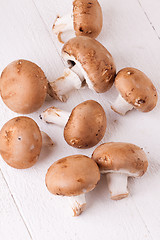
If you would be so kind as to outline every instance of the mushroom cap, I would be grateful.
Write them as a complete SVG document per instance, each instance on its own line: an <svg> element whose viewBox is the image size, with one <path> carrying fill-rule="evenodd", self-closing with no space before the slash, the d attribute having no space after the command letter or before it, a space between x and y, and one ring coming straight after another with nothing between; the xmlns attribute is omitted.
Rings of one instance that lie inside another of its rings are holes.
<svg viewBox="0 0 160 240"><path fill-rule="evenodd" d="M64 137L67 143L73 147L78 148L89 148L95 146L103 137L105 133L107 124L106 116L104 111L101 105L97 102L93 100L88 100L78 105L73 109L68 121L64 129Z"/></svg>
<svg viewBox="0 0 160 240"><path fill-rule="evenodd" d="M61 159L53 163L49 169L46 175L46 185L49 191L53 194L57 195L72 196L76 196L90 191L93 190L100 179L100 174L99 169L96 163L90 158L86 156L82 155L72 155L74 156L69 156Z"/></svg>
<svg viewBox="0 0 160 240"><path fill-rule="evenodd" d="M133 68L125 68L121 70L120 70L117 75L115 79L115 85L118 90L122 96L127 102L131 104L137 109L143 112L148 112L150 111L156 106L158 98L156 89L151 81L144 73L137 69Z"/></svg>
<svg viewBox="0 0 160 240"><path fill-rule="evenodd" d="M35 64L29 61L25 60L18 60L9 64L3 71L1 75L0 82L0 90L1 96L4 102L12 111L23 114L27 114L35 111L41 107L45 100L47 92L47 80L43 72L40 67L39 67Z"/></svg>
<svg viewBox="0 0 160 240"><path fill-rule="evenodd" d="M71 57L73 56L81 65L88 77L92 83L94 90L99 93L104 92L110 89L114 81L116 72L114 61L111 55L104 46L97 41L95 39L83 36L79 36L71 39L66 43L64 45L62 50L62 56L64 55L63 54L67 54Z"/></svg>
<svg viewBox="0 0 160 240"><path fill-rule="evenodd" d="M30 118L26 117L16 117L7 122L2 128L0 132L0 153L5 162L12 167L19 169L23 169L28 168L34 165L38 159L38 157L40 153L42 145L42 138L41 133L38 126L35 121Z"/></svg>
<svg viewBox="0 0 160 240"><path fill-rule="evenodd" d="M73 18L74 28L76 36L88 36L94 38L95 38L100 34L102 27L103 21L102 10L100 5L98 1L96 0L74 0L73 5Z"/></svg>
<svg viewBox="0 0 160 240"><path fill-rule="evenodd" d="M136 177L141 176L146 172L148 165L147 157L146 156L143 150L139 147L133 144L128 143L114 142L108 142L110 143L105 143L96 148L92 155L92 159L95 160L99 167L101 172L112 172L117 171L121 173L125 173L131 176L135 176Z"/></svg>

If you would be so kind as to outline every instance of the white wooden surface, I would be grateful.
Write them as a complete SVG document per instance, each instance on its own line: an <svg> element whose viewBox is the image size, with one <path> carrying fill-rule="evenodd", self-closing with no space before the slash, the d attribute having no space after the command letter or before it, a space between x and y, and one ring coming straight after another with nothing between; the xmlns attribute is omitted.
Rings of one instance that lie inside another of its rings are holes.
<svg viewBox="0 0 160 240"><path fill-rule="evenodd" d="M56 144L54 148L48 152L43 149L38 163L32 168L25 170L19 170L13 169L7 165L0 158L0 239L7 240L21 239L26 240L32 239L37 240L87 240L91 239L112 240L120 239L125 240L160 240L160 189L159 185L160 179L160 126L159 122L160 116L159 101L155 110L146 114L135 111L130 112L123 118L110 110L110 104L116 97L114 86L110 91L104 94L96 94L87 89L75 92L65 104L53 100L45 103L39 111L30 115L39 125L42 130L50 134ZM101 180L96 189L87 195L88 208L80 217L72 218L68 206L63 198L52 196L47 190L44 182L45 174L49 166L56 160L67 155L81 153L90 156L95 148L84 150L77 150L70 147L64 142L62 129L52 125L47 125L40 121L38 115L47 107L53 105L70 111L75 105L87 99L94 99L101 103L106 112L108 120L108 129L102 142L111 141L122 141L134 143L144 148L149 160L149 169L145 176L140 179L129 179L130 196L124 200L118 201L110 200L104 176ZM71 1L55 0L0 0L0 72L10 62L19 58L28 59L37 63L45 72L49 80L54 80L63 70L63 65L60 55L60 45L51 30L53 22L57 14L62 15L71 9ZM153 81L160 95L159 81L160 77L160 16L159 12L160 6L160 0L99 0L104 14L104 24L102 32L97 39L104 44L114 57L118 70L128 66L137 67L146 73ZM0 128L6 121L18 115L9 111L0 99Z"/></svg>

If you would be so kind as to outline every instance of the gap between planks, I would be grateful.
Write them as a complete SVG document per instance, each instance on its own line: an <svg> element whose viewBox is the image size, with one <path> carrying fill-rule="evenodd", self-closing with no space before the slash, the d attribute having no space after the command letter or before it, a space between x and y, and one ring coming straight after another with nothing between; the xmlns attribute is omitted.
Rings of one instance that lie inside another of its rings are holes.
<svg viewBox="0 0 160 240"><path fill-rule="evenodd" d="M157 31L156 32L156 27L155 29L154 25L150 19L147 13L143 7L140 1L141 0L137 0L143 12L146 17L147 20L152 28L154 32L160 41L160 37Z"/></svg>
<svg viewBox="0 0 160 240"><path fill-rule="evenodd" d="M5 182L10 194L14 204L19 214L21 219L22 219L22 221L24 224L26 228L31 240L33 240L32 236L24 219L20 211L15 199L11 191L7 181L5 178L3 173L1 169L0 170L1 175L2 173L2 178L3 178Z"/></svg>
<svg viewBox="0 0 160 240"><path fill-rule="evenodd" d="M39 16L48 34L48 35L52 42L55 47L56 51L61 59L63 63L64 67L65 66L64 62L59 51L58 50L57 46L51 36L51 34L42 16L34 0L32 0L33 4L34 4L35 8L36 9Z"/></svg>

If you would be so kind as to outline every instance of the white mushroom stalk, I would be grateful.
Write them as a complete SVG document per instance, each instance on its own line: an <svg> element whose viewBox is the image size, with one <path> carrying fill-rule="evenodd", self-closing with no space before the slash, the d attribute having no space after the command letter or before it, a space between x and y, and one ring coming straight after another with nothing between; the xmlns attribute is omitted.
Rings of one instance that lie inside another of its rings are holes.
<svg viewBox="0 0 160 240"><path fill-rule="evenodd" d="M42 139L42 143L43 147L50 147L54 145L54 142L52 140L45 132L41 131Z"/></svg>
<svg viewBox="0 0 160 240"><path fill-rule="evenodd" d="M83 194L76 196L68 197L70 204L71 207L73 211L73 216L78 216L84 211L86 207L86 203L85 194Z"/></svg>
<svg viewBox="0 0 160 240"><path fill-rule="evenodd" d="M49 95L50 95L63 102L65 102L68 98L69 93L74 90L76 89L80 89L82 85L83 80L84 80L83 76L77 67L77 65L75 65L71 68L65 68L62 76L57 79L53 82L50 82L49 85Z"/></svg>
<svg viewBox="0 0 160 240"><path fill-rule="evenodd" d="M121 95L120 93L117 98L113 104L111 105L111 109L116 112L119 113L119 114L124 116L126 113L134 108L133 105L129 104Z"/></svg>
<svg viewBox="0 0 160 240"><path fill-rule="evenodd" d="M94 90L93 84L92 83L89 78L87 73L83 68L80 62L76 60L77 59L73 56L71 56L65 52L62 52L62 57L66 64L70 64L71 66L72 62L75 64L73 67L70 68L80 77L81 81L84 81L84 78L89 89Z"/></svg>
<svg viewBox="0 0 160 240"><path fill-rule="evenodd" d="M61 17L57 16L57 17L54 23L53 28L52 28L54 33L57 35L58 35L58 37L59 41L63 43L62 39L61 41L61 35L60 37L61 33L63 33L69 31L74 30L73 21L73 16L72 14L68 14L66 15L65 15Z"/></svg>
<svg viewBox="0 0 160 240"><path fill-rule="evenodd" d="M128 175L120 173L107 173L106 175L108 188L110 192L111 195L111 199L116 200L117 200L127 197L129 193L127 187L127 185Z"/></svg>
<svg viewBox="0 0 160 240"><path fill-rule="evenodd" d="M41 119L48 123L52 123L60 126L65 127L65 126L67 123L70 116L70 113L66 111L62 110L59 109L54 107L51 107L49 108L43 112L40 116Z"/></svg>

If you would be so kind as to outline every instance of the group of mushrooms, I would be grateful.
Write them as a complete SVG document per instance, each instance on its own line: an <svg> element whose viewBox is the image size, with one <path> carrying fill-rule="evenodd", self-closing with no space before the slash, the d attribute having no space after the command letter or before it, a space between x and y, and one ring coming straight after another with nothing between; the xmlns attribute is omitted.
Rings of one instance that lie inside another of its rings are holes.
<svg viewBox="0 0 160 240"><path fill-rule="evenodd" d="M62 34L73 29L77 36L64 43L62 50L62 57L67 65L62 76L50 83L41 68L34 63L26 60L18 60L11 63L3 70L0 80L0 92L3 102L13 111L22 114L28 114L34 112L40 108L44 102L47 95L48 94L55 99L65 102L69 96L70 92L85 85L92 90L100 93L108 91L114 83L119 95L117 99L111 106L112 110L122 115L134 108L143 112L149 112L156 106L157 100L157 93L155 88L151 81L144 73L137 69L129 67L121 70L116 74L116 69L112 55L108 51L104 46L94 39L101 32L102 24L102 13L101 8L97 0L73 0L73 11L68 15L61 17L57 17L53 27L53 32L57 34L59 40L62 42ZM66 196L70 201L74 216L78 216L85 208L86 204L85 198L85 194L95 188L100 179L100 173L106 174L108 187L111 195L111 199L118 200L128 196L127 181L128 177L140 177L146 172L148 165L147 158L142 148L129 143L113 142L108 142L97 147L90 158L84 155L74 155L63 158L53 163L48 170L45 180L47 188L52 194ZM64 139L70 146L83 149L95 146L103 137L106 131L107 123L106 115L101 105L97 101L89 100L81 103L73 109L71 113L52 107L49 108L40 115L41 119L48 123L58 124L64 128ZM8 121L2 128L0 132L0 153L5 162L12 167L22 169L32 167L37 161L41 151L42 145L53 146L53 142L47 134L41 131L35 121L28 117L24 116L19 116Z"/></svg>

